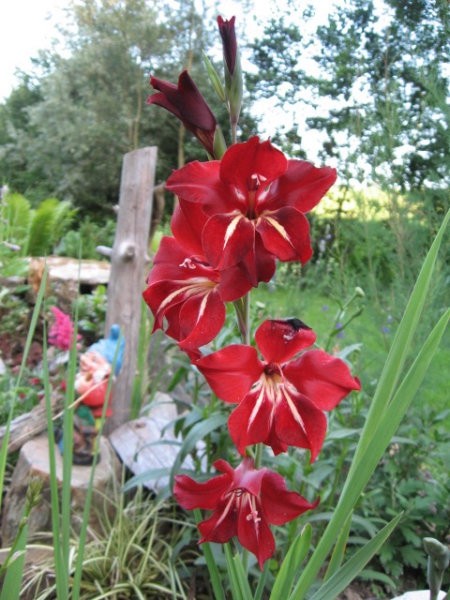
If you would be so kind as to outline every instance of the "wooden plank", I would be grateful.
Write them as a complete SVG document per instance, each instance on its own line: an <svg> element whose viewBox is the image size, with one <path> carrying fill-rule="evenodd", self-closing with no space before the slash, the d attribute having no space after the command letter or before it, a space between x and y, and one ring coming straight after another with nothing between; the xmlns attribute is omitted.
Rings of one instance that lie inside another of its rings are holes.
<svg viewBox="0 0 450 600"><path fill-rule="evenodd" d="M156 492L162 489L168 482L168 475L180 450L180 438L175 436L172 423L177 416L177 409L171 397L158 391L148 410L139 418L128 422L113 431L108 439L124 464L136 475L141 475L153 469L165 469L168 474L155 478L150 478L143 482L144 486ZM183 468L194 469L193 460L188 456L183 463Z"/></svg>
<svg viewBox="0 0 450 600"><path fill-rule="evenodd" d="M136 374L137 356L141 311L141 295L144 288L147 268L148 244L150 225L152 214L152 203L157 153L157 147L146 147L127 153L124 157L122 169L119 205L116 235L112 251L105 333L108 337L111 325L118 324L125 339L125 350L122 368L113 388L112 403L113 414L106 422L106 431L110 432L129 419L133 384Z"/></svg>

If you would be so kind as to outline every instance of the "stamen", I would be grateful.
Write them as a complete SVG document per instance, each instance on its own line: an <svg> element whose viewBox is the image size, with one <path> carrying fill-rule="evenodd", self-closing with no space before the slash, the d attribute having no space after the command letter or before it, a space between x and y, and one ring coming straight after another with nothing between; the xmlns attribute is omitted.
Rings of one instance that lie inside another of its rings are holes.
<svg viewBox="0 0 450 600"><path fill-rule="evenodd" d="M196 269L196 265L192 259L190 258L185 258L182 263L179 264L179 267L182 268L186 268L191 270L195 270Z"/></svg>
<svg viewBox="0 0 450 600"><path fill-rule="evenodd" d="M246 518L247 521L253 521L256 527L258 524L261 520L261 517L257 516L259 515L256 505L255 498L247 493L247 497L249 505L250 511Z"/></svg>

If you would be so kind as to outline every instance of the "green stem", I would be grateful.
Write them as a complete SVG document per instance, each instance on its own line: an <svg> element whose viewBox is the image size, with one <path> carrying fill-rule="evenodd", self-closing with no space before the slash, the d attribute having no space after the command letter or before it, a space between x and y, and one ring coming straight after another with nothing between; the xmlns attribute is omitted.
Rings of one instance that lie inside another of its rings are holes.
<svg viewBox="0 0 450 600"><path fill-rule="evenodd" d="M325 345L325 351L329 351L333 339L338 333L343 331L351 322L363 312L363 308L362 307L355 311L355 313L348 318L339 329L337 325L342 318L344 317L346 310L350 304L358 295L356 292L343 306L341 306L334 320L333 326Z"/></svg>
<svg viewBox="0 0 450 600"><path fill-rule="evenodd" d="M249 345L250 343L250 309L249 311L250 303L250 294L248 293L247 295L233 303L235 308L237 319L239 329L243 343Z"/></svg>
<svg viewBox="0 0 450 600"><path fill-rule="evenodd" d="M255 467L256 469L260 468L262 463L263 445L264 444L260 443L255 446L254 457L254 461Z"/></svg>
<svg viewBox="0 0 450 600"><path fill-rule="evenodd" d="M211 579L211 584L213 589L214 595L215 600L225 600L225 597L223 589L219 572L212 553L210 545L208 542L202 543L202 548L205 558L208 569ZM194 516L197 525L202 519L202 517L200 509L194 509Z"/></svg>
<svg viewBox="0 0 450 600"><path fill-rule="evenodd" d="M231 122L231 132L232 144L235 144L237 141L237 122Z"/></svg>

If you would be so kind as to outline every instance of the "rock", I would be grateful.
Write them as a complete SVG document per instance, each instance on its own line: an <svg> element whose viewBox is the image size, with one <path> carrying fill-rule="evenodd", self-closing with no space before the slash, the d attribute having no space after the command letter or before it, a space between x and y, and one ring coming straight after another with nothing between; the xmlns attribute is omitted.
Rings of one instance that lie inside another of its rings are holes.
<svg viewBox="0 0 450 600"><path fill-rule="evenodd" d="M348 588L344 593L343 597L342 598L346 600L362 600L362 598L360 594L350 588Z"/></svg>
<svg viewBox="0 0 450 600"><path fill-rule="evenodd" d="M175 436L173 429L173 423L178 415L176 406L171 397L161 392L157 392L154 399L142 416L117 428L111 433L109 438L112 445L123 462L134 475L142 475L151 470L161 469L165 472L157 476L152 476L142 482L143 486L157 493L167 485L170 471L175 461L180 449L179 443L180 439ZM191 459L187 457L182 466L186 469L193 469L194 465Z"/></svg>
<svg viewBox="0 0 450 600"><path fill-rule="evenodd" d="M98 285L108 283L111 267L109 261L91 260L86 259L80 260L68 257L50 256L46 258L36 258L30 259L30 271L41 272L41 278L44 268L47 264L50 280L61 281L69 281L80 282L81 284L94 287Z"/></svg>
<svg viewBox="0 0 450 600"><path fill-rule="evenodd" d="M46 258L33 258L27 259L29 263L28 276L27 280L35 296L38 292L44 272L45 264L48 269L47 291L57 298L59 307L67 312L73 301L79 294L80 287L91 290L100 285L106 285L109 281L111 265L108 261L92 260L80 260L72 258L55 256L50 256Z"/></svg>
<svg viewBox="0 0 450 600"><path fill-rule="evenodd" d="M14 539L17 532L19 523L22 518L26 494L31 479L40 479L43 483L41 499L38 505L32 509L28 522L30 535L51 531L50 473L48 439L46 435L42 435L29 441L22 446L17 464L14 470L8 492L5 498L1 533L3 546L10 544ZM107 439L103 437L100 440L100 459L96 467L93 482L94 490L89 523L92 528L97 529L99 525L98 513L113 509L112 505L106 506L105 498L111 497L111 491L120 479L121 465ZM73 465L72 469L71 492L72 524L75 529L79 529L82 519L82 514L84 507L91 474L91 467ZM55 448L55 456L57 479L60 488L62 484L62 458L58 448Z"/></svg>
<svg viewBox="0 0 450 600"><path fill-rule="evenodd" d="M430 590L419 590L415 591L407 592L402 595L392 599L393 600L430 600ZM438 596L438 600L444 600L446 594L444 591L440 591Z"/></svg>

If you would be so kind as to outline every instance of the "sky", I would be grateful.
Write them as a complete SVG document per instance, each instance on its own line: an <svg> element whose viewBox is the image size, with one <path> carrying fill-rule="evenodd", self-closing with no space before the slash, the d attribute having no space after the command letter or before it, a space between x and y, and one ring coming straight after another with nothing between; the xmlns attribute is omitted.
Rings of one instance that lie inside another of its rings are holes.
<svg viewBox="0 0 450 600"><path fill-rule="evenodd" d="M51 40L55 35L55 23L63 18L63 7L68 5L68 0L17 0L7 1L3 0L0 4L0 101L4 100L10 93L17 82L14 74L17 68L28 72L31 68L30 58L37 55L38 50L50 47Z"/></svg>
<svg viewBox="0 0 450 600"><path fill-rule="evenodd" d="M17 68L29 72L33 68L29 58L37 55L39 50L50 48L52 39L57 35L56 24L64 20L64 9L69 6L71 0L2 0L0 4L0 102L4 100L11 92L17 82L15 75ZM255 28L253 15L242 11L238 0L219 0L217 14L221 14L225 19L237 14L239 19L245 18L245 28ZM255 1L259 16L267 19L279 13L285 5L289 4L289 0L273 0L269 2ZM323 7L324 2L317 2ZM319 19L322 9L318 12ZM239 22L237 18L237 27Z"/></svg>
<svg viewBox="0 0 450 600"><path fill-rule="evenodd" d="M71 0L0 0L0 104L8 97L18 82L15 74L18 69L32 74L33 69L31 58L37 56L39 51L50 48L53 42L58 37L57 24L65 21L65 10L71 5ZM293 7L293 0L273 0L266 2L259 0L246 0L245 5L253 2L254 10L243 10L243 3L239 0L194 0L202 5L205 18L215 20L219 14L228 19L236 15L236 29L239 42L239 30L246 31L249 37L256 38L263 27L256 22L255 15L263 22L284 13L287 6ZM258 130L259 135L270 138L284 128L289 129L295 124L304 132L307 113L294 107L287 111L278 106L275 98L262 100L253 108L258 115L270 115L270 118L263 119ZM317 6L316 15L311 23L311 27L326 21L328 12L335 2L341 0L330 0L325 3L321 0L295 0L294 9L300 15L305 5L310 4ZM316 160L320 146L320 139L307 137L307 151L312 160ZM243 55L243 68L245 73L247 66Z"/></svg>

